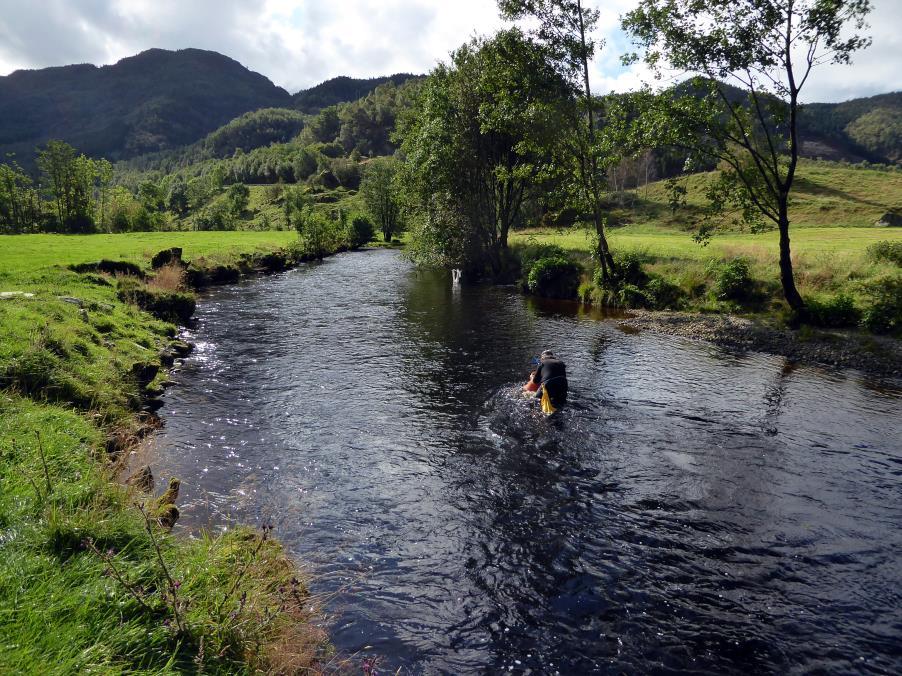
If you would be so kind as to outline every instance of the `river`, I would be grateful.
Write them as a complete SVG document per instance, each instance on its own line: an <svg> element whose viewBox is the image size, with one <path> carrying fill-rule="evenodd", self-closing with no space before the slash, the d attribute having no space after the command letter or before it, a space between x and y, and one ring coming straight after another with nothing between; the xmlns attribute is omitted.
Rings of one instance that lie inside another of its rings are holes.
<svg viewBox="0 0 902 676"><path fill-rule="evenodd" d="M203 298L188 336L198 347L176 372L161 413L166 425L154 441L154 474L182 478L182 528L266 522L314 578L313 591L325 595L333 642L342 654L378 655L380 669L405 673L900 673L902 655L902 388L857 374L797 366L770 355L729 353L711 345L647 333L629 334L572 304L534 302L505 287L455 287L449 275L416 270L392 251L347 253L296 270L217 289ZM550 347L569 365L571 405L548 420L515 392L528 374L531 358Z"/></svg>

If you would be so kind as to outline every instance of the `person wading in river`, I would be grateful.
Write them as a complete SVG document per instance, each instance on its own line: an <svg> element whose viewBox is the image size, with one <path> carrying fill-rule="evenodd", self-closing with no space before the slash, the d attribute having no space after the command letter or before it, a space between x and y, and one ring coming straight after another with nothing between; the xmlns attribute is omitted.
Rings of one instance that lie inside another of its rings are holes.
<svg viewBox="0 0 902 676"><path fill-rule="evenodd" d="M542 351L533 380L540 385L536 395L541 402L543 412L547 414L553 413L566 404L568 389L565 364L549 350Z"/></svg>

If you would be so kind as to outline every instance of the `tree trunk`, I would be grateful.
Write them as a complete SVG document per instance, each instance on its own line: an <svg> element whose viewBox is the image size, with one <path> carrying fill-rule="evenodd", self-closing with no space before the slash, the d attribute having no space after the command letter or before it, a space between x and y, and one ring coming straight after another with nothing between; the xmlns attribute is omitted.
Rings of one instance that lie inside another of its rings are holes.
<svg viewBox="0 0 902 676"><path fill-rule="evenodd" d="M780 276L785 299L793 310L797 312L804 310L805 304L796 287L794 278L790 247L788 210L785 198L780 204L779 223Z"/></svg>

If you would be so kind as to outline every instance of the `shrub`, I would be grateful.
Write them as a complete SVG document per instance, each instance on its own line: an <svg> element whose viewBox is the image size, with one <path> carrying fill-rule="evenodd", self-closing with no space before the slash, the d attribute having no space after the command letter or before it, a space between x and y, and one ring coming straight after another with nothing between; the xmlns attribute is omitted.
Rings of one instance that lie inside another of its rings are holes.
<svg viewBox="0 0 902 676"><path fill-rule="evenodd" d="M661 277L653 276L644 289L646 296L654 309L679 309L683 304L685 294L681 288Z"/></svg>
<svg viewBox="0 0 902 676"><path fill-rule="evenodd" d="M891 263L902 268L902 241L880 241L868 247L867 252L869 258L877 263L884 262Z"/></svg>
<svg viewBox="0 0 902 676"><path fill-rule="evenodd" d="M615 263L619 280L623 283L630 284L640 287L644 286L648 280L648 276L643 269L643 264L651 261L651 257L647 254L643 252L633 251L626 251L615 256Z"/></svg>
<svg viewBox="0 0 902 676"><path fill-rule="evenodd" d="M521 268L525 276L527 276L535 263L540 259L547 258L567 258L567 254L560 246L552 244L539 244L533 240L529 243L518 250Z"/></svg>
<svg viewBox="0 0 902 676"><path fill-rule="evenodd" d="M873 281L865 286L865 293L872 299L872 304L864 310L861 322L863 327L875 333L899 333L902 328L902 277L894 276Z"/></svg>
<svg viewBox="0 0 902 676"><path fill-rule="evenodd" d="M536 295L554 298L575 298L580 280L580 266L563 256L539 258L530 268L527 279L527 285L530 292Z"/></svg>
<svg viewBox="0 0 902 676"><path fill-rule="evenodd" d="M351 248L357 248L366 244L372 240L375 233L375 229L371 220L364 215L357 215L352 217L349 228L349 233L348 237Z"/></svg>
<svg viewBox="0 0 902 676"><path fill-rule="evenodd" d="M627 283L620 286L614 295L615 303L618 307L627 308L648 308L652 307L652 301L643 289L636 285Z"/></svg>
<svg viewBox="0 0 902 676"><path fill-rule="evenodd" d="M721 263L715 263L712 267L715 277L714 292L717 299L723 301L732 301L741 302L749 300L753 294L755 284L750 272L749 260L740 257Z"/></svg>
<svg viewBox="0 0 902 676"><path fill-rule="evenodd" d="M817 326L829 328L843 328L857 326L861 320L862 313L856 306L852 298L844 294L840 294L824 301L813 299L806 299L806 318L808 323Z"/></svg>

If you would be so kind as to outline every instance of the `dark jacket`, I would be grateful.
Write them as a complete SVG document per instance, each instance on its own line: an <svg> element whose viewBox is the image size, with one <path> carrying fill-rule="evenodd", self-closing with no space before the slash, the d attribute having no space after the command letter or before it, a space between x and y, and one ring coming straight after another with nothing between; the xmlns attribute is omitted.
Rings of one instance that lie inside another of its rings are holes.
<svg viewBox="0 0 902 676"><path fill-rule="evenodd" d="M566 367L563 361L556 358L545 358L539 362L534 380L541 385L536 397L541 398L543 390L547 391L554 407L559 408L566 403L568 391L568 383L566 375Z"/></svg>

